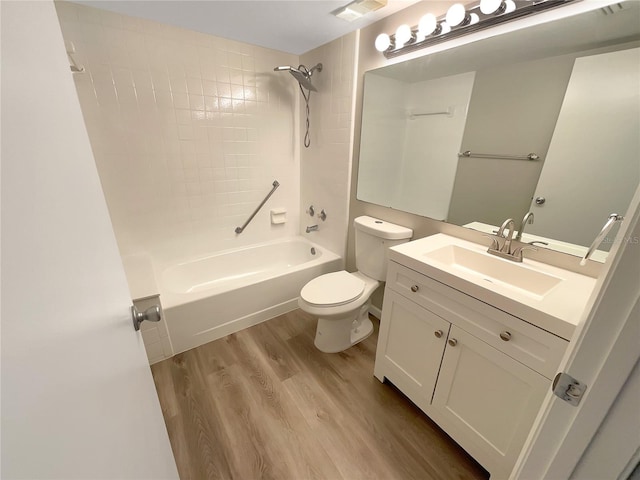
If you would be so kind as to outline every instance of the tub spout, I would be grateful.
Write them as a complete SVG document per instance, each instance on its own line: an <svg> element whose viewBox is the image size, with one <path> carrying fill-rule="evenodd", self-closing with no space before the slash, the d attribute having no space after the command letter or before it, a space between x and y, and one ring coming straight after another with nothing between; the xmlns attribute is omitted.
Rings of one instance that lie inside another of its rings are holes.
<svg viewBox="0 0 640 480"><path fill-rule="evenodd" d="M313 231L317 231L318 229L318 225L313 225L311 226L307 226L306 229L306 233L309 233Z"/></svg>

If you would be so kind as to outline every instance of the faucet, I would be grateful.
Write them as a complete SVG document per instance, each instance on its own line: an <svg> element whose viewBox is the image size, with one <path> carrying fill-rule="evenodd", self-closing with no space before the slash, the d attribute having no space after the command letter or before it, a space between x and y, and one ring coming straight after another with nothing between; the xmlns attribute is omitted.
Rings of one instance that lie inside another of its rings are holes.
<svg viewBox="0 0 640 480"><path fill-rule="evenodd" d="M534 247L530 246L517 247L513 250L511 249L515 227L515 223L513 219L507 218L499 229L495 237L488 236L494 241L487 251L489 253L511 261L519 262L523 262L523 250L527 249L538 250ZM504 240L502 247L500 247L499 238L503 238ZM506 235L504 231L508 229L508 233Z"/></svg>
<svg viewBox="0 0 640 480"><path fill-rule="evenodd" d="M318 225L316 224L317 225L307 226L306 229L306 233L309 233L313 231L317 231L318 229Z"/></svg>
<svg viewBox="0 0 640 480"><path fill-rule="evenodd" d="M500 251L508 255L512 254L511 249L511 242L512 242L515 229L515 224L513 219L509 218L505 220L498 231L497 236L500 237L505 238L505 241ZM505 236L505 229L508 228L508 235Z"/></svg>
<svg viewBox="0 0 640 480"><path fill-rule="evenodd" d="M516 241L521 241L523 233L524 233L525 226L528 222L528 224L533 224L534 222L534 216L533 212L528 212L523 218L520 226L515 238Z"/></svg>

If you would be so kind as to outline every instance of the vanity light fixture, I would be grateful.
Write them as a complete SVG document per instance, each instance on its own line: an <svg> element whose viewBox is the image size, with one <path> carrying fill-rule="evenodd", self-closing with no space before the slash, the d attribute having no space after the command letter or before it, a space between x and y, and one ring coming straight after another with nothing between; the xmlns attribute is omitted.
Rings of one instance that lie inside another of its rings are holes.
<svg viewBox="0 0 640 480"><path fill-rule="evenodd" d="M437 17L429 12L420 18L417 26L400 25L394 34L390 35L382 33L376 37L375 44L376 50L382 52L386 58L391 58L448 40L479 31L496 25L569 4L581 0L480 0L466 5L459 3L453 4L444 15Z"/></svg>

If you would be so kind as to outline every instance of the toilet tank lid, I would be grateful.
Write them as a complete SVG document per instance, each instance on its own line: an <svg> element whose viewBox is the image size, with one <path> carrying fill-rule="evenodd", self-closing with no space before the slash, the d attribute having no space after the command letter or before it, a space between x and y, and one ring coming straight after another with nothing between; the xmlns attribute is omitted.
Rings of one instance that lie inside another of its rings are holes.
<svg viewBox="0 0 640 480"><path fill-rule="evenodd" d="M361 216L354 219L354 227L359 230L384 239L407 239L411 238L413 234L413 230L408 228L368 216Z"/></svg>

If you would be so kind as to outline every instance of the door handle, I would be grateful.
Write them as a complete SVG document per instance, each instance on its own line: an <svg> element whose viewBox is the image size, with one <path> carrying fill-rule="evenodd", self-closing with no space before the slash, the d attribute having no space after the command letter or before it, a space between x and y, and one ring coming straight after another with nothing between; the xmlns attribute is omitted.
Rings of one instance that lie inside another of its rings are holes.
<svg viewBox="0 0 640 480"><path fill-rule="evenodd" d="M162 319L159 305L155 305L147 309L143 312L139 312L135 306L131 306L131 312L133 324L136 331L140 331L140 324L145 320L154 322L158 322Z"/></svg>

